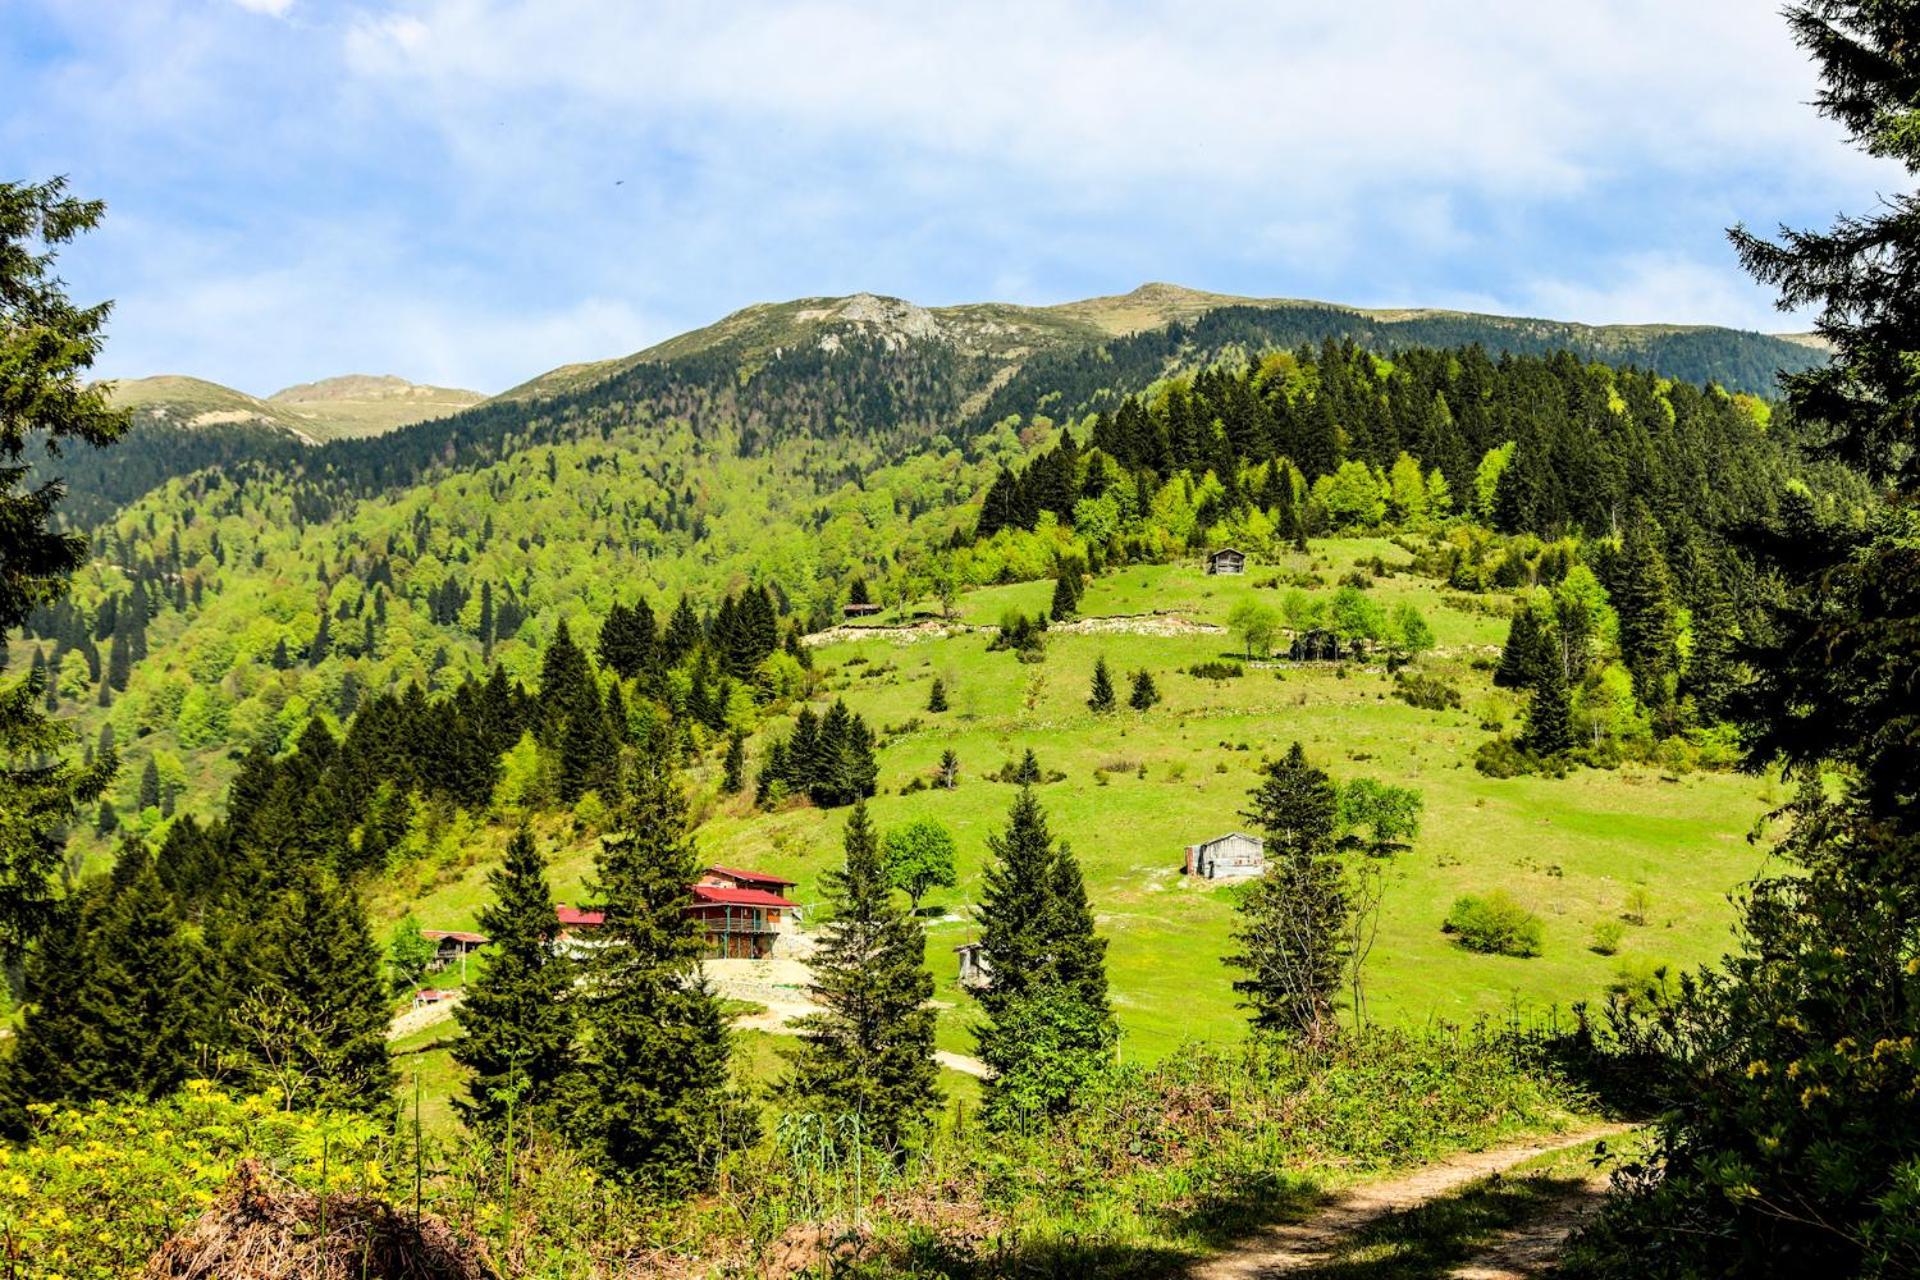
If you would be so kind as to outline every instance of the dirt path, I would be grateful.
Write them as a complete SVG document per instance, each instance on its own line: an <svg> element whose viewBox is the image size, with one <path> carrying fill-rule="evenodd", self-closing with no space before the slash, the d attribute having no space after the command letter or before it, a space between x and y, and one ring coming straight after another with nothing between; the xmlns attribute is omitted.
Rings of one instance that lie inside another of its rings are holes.
<svg viewBox="0 0 1920 1280"><path fill-rule="evenodd" d="M450 1000L402 1011L391 1020L387 1033L389 1040L396 1040L450 1019L461 997L457 992Z"/></svg>
<svg viewBox="0 0 1920 1280"><path fill-rule="evenodd" d="M1251 1280L1290 1275L1311 1275L1338 1262L1340 1253L1366 1228L1461 1190L1492 1175L1504 1173L1539 1156L1565 1150L1625 1132L1625 1126L1605 1126L1458 1155L1398 1177L1354 1186L1301 1222L1276 1225L1232 1251L1202 1263L1189 1272L1191 1280ZM1601 1177L1578 1184L1524 1224L1504 1232L1465 1263L1439 1273L1474 1280L1514 1280L1543 1274L1568 1234L1577 1226L1605 1183Z"/></svg>
<svg viewBox="0 0 1920 1280"><path fill-rule="evenodd" d="M801 998L769 1000L757 992L757 1002L765 1007L760 1011L737 1017L732 1024L739 1029L787 1035L795 1034L791 1023L817 1010L817 1006ZM961 1073L984 1079L988 1073L987 1065L978 1058L950 1051L935 1051L934 1058L939 1064Z"/></svg>

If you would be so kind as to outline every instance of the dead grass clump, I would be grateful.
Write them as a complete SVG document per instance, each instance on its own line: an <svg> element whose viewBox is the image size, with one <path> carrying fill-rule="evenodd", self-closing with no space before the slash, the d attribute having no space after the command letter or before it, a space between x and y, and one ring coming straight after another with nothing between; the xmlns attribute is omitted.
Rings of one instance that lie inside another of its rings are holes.
<svg viewBox="0 0 1920 1280"><path fill-rule="evenodd" d="M275 1183L256 1161L241 1161L230 1184L198 1220L167 1241L148 1262L144 1280L498 1280L498 1274L478 1249L462 1242L439 1219L424 1215L418 1222L383 1201L359 1196L328 1196L325 1202L325 1230L318 1196Z"/></svg>

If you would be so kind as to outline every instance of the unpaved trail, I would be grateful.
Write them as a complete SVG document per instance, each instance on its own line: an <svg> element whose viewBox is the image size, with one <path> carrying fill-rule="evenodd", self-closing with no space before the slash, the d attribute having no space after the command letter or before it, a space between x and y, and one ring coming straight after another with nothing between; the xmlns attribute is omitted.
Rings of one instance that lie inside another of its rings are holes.
<svg viewBox="0 0 1920 1280"><path fill-rule="evenodd" d="M449 1000L402 1011L391 1020L387 1033L389 1040L399 1039L452 1018L454 1008L462 997L458 992Z"/></svg>
<svg viewBox="0 0 1920 1280"><path fill-rule="evenodd" d="M1203 1262L1189 1271L1190 1280L1253 1280L1292 1275L1307 1276L1338 1263L1341 1251L1362 1230L1383 1220L1461 1190L1478 1181L1505 1172L1545 1154L1567 1150L1628 1131L1626 1126L1608 1125L1458 1155L1393 1178L1355 1185L1302 1221L1275 1225L1229 1252ZM1591 1178L1523 1225L1505 1232L1446 1275L1474 1280L1515 1280L1544 1274L1563 1241L1580 1222L1605 1180Z"/></svg>

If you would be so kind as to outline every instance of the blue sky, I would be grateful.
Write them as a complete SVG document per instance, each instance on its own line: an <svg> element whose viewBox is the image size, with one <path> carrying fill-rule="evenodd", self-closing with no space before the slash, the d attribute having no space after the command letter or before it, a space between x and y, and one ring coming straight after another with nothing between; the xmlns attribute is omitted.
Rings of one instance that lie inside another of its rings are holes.
<svg viewBox="0 0 1920 1280"><path fill-rule="evenodd" d="M1694 321L1774 330L1805 327L1742 278L1721 233L1731 222L1817 224L1897 186L1897 175L1852 151L1807 106L1816 82L1770 6L1750 0L1590 0L1582 5L1422 0L1135 3L649 3L607 0L0 0L0 178L69 174L77 190L109 201L107 226L62 259L77 296L117 299L104 374L192 373L260 393L334 373L371 371L494 392L556 364L629 352L755 301L869 290L924 302L1059 302L1163 279L1223 292L1386 305L1439 305L1591 321Z"/></svg>

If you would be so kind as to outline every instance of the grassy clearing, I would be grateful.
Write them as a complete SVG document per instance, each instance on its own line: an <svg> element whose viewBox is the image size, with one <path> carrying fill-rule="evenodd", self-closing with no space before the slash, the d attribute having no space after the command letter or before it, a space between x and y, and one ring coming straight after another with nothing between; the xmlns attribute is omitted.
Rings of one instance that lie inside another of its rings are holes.
<svg viewBox="0 0 1920 1280"><path fill-rule="evenodd" d="M1394 699L1386 672L1362 667L1249 668L1244 678L1214 682L1183 674L1192 664L1234 653L1239 642L1226 634L1053 634L1044 664L1024 665L977 633L901 644L878 638L833 644L815 652L830 689L882 731L881 794L871 805L881 827L928 815L948 824L959 842L961 885L936 897L927 942L942 1001L941 1047L968 1051L969 1000L956 988L951 947L969 938L988 833L1002 822L1014 789L982 778L1029 747L1066 779L1041 788L1053 827L1078 853L1109 949L1112 983L1128 1059L1156 1059L1188 1040L1235 1040L1244 1033L1220 958L1228 951L1234 889L1188 882L1178 873L1184 845L1234 829L1261 762L1296 738L1339 780L1366 774L1422 790L1427 808L1421 837L1390 861L1380 935L1366 975L1372 1017L1402 1027L1564 1005L1599 994L1626 961L1696 963L1718 956L1729 940L1728 892L1760 871L1765 859L1745 838L1774 797L1763 780L1717 773L1670 777L1646 768L1578 772L1565 779L1490 780L1471 769L1470 753L1487 735L1481 723L1513 716L1512 699L1491 686L1484 659L1505 633L1499 618L1452 608L1434 582L1396 575L1373 588L1386 605L1408 598L1425 611L1442 647L1423 666L1462 689L1462 711L1423 712ZM1137 566L1094 581L1082 606L1082 618L1170 611L1197 622L1223 623L1236 600L1254 593L1276 602L1286 589L1259 586L1275 573L1319 572L1328 592L1359 558L1406 559L1382 539L1323 543L1293 564L1259 565L1240 579L1208 578L1195 566ZM836 861L844 814L797 808L769 815L712 795L718 768L702 767L692 781L710 812L699 838L707 857L798 877L800 900L813 906L821 871ZM430 927L467 927L481 903L495 834L477 831L456 865L402 878L378 910L387 919L410 907ZM1470 954L1440 931L1455 898L1502 887L1545 922L1543 955L1527 959ZM1091 715L1084 704L1092 667L1102 655L1117 674L1148 668L1166 700L1147 714ZM557 896L576 901L590 872L590 838L550 823ZM962 601L963 618L988 623L1008 607L1043 607L1050 583L984 588ZM1647 925L1627 927L1619 956L1589 949L1595 924L1619 918L1636 889L1652 900ZM927 778L947 748L963 762L959 789L899 794L914 779ZM923 708L934 675L945 679L952 709L934 716Z"/></svg>

